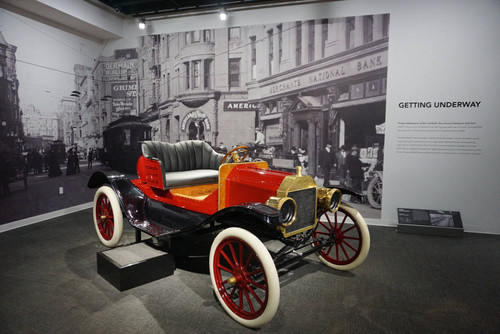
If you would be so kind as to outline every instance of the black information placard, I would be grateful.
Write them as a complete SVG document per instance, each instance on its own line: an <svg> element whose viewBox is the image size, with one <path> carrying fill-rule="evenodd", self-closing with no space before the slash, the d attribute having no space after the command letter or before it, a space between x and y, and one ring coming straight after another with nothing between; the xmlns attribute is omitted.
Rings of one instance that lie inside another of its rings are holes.
<svg viewBox="0 0 500 334"><path fill-rule="evenodd" d="M398 226L397 231L403 233L425 234L456 237L463 237L463 226L460 214L458 211L432 210L420 209L398 208Z"/></svg>

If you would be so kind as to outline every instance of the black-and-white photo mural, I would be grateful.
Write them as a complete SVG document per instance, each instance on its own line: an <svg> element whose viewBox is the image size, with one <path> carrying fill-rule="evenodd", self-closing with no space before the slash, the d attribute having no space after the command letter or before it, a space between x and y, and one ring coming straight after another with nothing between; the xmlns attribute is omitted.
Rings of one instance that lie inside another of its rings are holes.
<svg viewBox="0 0 500 334"><path fill-rule="evenodd" d="M135 175L136 162L141 153L140 143L145 140L156 140L174 143L185 140L204 140L221 153L241 144L250 147L249 159L263 159L275 170L294 171L298 165L321 186L339 186L357 191L364 196L347 198L366 218L379 218L382 204L382 185L389 33L389 13L351 17L329 18L248 26L198 30L140 37L136 47L114 50L113 54L104 56L91 42L61 42L59 48L48 51L47 57L67 49L79 52L81 61L74 60L70 71L55 64L46 66L43 58L29 59L30 50L22 50L28 57L20 61L20 47L29 48L30 44L18 43L16 34L7 34L11 27L2 24L0 35L0 127L1 163L0 224L92 201L92 192L85 189L90 173L98 169L114 169ZM46 76L66 76L57 89L48 87L43 80L32 81L19 75L20 68L46 67ZM27 104L21 92L24 85L34 87L45 100L49 94L55 101L49 109L35 101ZM37 207L24 212L19 209L31 195L37 197ZM37 33L40 28L30 27Z"/></svg>

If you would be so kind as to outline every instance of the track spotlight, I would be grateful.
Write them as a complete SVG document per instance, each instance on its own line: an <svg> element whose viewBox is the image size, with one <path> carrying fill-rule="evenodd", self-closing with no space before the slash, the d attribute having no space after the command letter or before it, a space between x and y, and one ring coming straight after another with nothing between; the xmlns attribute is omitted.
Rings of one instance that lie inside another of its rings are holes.
<svg viewBox="0 0 500 334"><path fill-rule="evenodd" d="M146 27L146 20L143 18L142 17L139 21L138 25L139 29L144 30Z"/></svg>
<svg viewBox="0 0 500 334"><path fill-rule="evenodd" d="M227 13L225 9L226 8L221 8L219 11L219 17L221 21L225 21L227 18Z"/></svg>

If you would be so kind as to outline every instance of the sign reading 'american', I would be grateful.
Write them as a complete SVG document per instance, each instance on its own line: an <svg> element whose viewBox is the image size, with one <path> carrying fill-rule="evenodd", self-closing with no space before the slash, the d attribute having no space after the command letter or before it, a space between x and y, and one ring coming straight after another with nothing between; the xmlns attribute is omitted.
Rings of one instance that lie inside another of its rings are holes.
<svg viewBox="0 0 500 334"><path fill-rule="evenodd" d="M223 105L223 110L226 111L258 111L260 107L260 103L252 103L237 101L225 101Z"/></svg>

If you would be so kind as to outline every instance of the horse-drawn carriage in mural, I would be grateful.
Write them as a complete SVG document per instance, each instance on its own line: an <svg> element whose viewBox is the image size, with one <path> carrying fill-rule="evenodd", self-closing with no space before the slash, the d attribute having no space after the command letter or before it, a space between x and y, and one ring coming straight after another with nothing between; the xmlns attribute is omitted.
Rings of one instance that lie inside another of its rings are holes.
<svg viewBox="0 0 500 334"><path fill-rule="evenodd" d="M178 240L186 241L198 236L209 236L213 241L207 251L211 281L216 296L227 313L242 325L254 328L261 327L272 319L277 310L280 297L278 269L286 267L312 254L316 254L325 265L338 270L350 270L358 266L366 259L370 246L370 236L366 223L358 211L341 201L342 189L318 187L311 176L302 175L300 166L295 173L271 170L266 161L244 162L250 151L246 146L237 147L224 154L218 154L204 141L186 141L173 144L146 140L142 145L142 154L137 163L137 179L129 179L115 172L96 172L90 178L88 186L97 189L94 199L93 216L97 234L101 242L108 247L118 246L123 229L123 217L138 231L149 235L156 245L168 251L175 257L181 256L172 245ZM266 248L265 241L281 241L282 248L272 252ZM135 233L139 243L141 233Z"/></svg>

